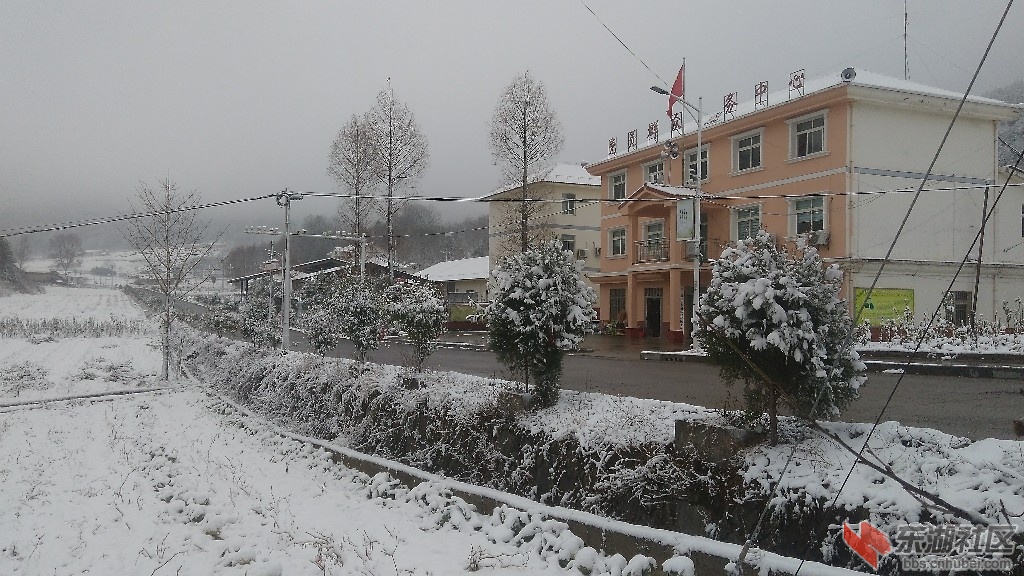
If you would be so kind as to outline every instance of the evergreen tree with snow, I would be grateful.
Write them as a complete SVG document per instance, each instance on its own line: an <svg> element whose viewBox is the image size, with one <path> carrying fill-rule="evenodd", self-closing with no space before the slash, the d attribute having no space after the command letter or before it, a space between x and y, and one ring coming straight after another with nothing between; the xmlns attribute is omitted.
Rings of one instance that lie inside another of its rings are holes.
<svg viewBox="0 0 1024 576"><path fill-rule="evenodd" d="M335 348L342 337L340 326L340 317L339 304L344 297L343 280L334 274L321 274L314 277L304 284L301 293L304 306L303 321L308 343L315 352L323 356Z"/></svg>
<svg viewBox="0 0 1024 576"><path fill-rule="evenodd" d="M414 357L413 362L417 372L421 371L425 359L436 350L439 338L446 328L448 310L432 285L412 282L402 282L389 286L384 293L387 320L396 329L404 333L406 338L412 344Z"/></svg>
<svg viewBox="0 0 1024 576"><path fill-rule="evenodd" d="M836 265L826 266L814 248L799 240L795 257L777 247L769 235L762 231L754 238L740 241L735 248L726 249L713 265L711 286L700 302L695 335L727 383L743 382L748 417L752 419L767 414L771 443L778 442L778 401L783 393L797 403L797 411L803 415L835 417L857 396L859 387L865 380L865 367L854 348L853 325L845 301L838 299L843 274ZM757 366L778 388L767 382L751 364Z"/></svg>
<svg viewBox="0 0 1024 576"><path fill-rule="evenodd" d="M490 348L512 373L521 374L528 390L530 378L534 379L533 390L540 405L551 405L557 400L559 382L565 352L576 347L591 330L596 317L594 309L595 293L583 283L581 275L582 263L570 252L562 250L556 241L505 258L492 273L489 284L492 301L487 310Z"/></svg>
<svg viewBox="0 0 1024 576"><path fill-rule="evenodd" d="M340 297L337 302L338 326L340 335L350 339L355 349L355 359L359 362L365 362L370 351L378 348L382 338L381 330L384 326L383 307L381 291L373 287L369 281L356 277L350 277L343 280L340 287Z"/></svg>
<svg viewBox="0 0 1024 576"><path fill-rule="evenodd" d="M267 278L259 278L250 282L246 298L239 307L239 313L241 317L241 333L258 348L274 348L281 344L280 308L276 299L271 302L271 280Z"/></svg>

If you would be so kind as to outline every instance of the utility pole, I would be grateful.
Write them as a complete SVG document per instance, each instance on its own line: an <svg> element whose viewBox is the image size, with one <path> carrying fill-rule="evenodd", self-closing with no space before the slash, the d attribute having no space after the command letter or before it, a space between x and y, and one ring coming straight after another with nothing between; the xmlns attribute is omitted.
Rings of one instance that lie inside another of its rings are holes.
<svg viewBox="0 0 1024 576"><path fill-rule="evenodd" d="M283 329L282 346L286 352L290 350L290 329L291 295L292 290L290 268L290 203L294 200L300 200L304 197L300 194L290 192L287 188L277 195L277 204L285 208L285 237L283 287L283 314L282 323Z"/></svg>

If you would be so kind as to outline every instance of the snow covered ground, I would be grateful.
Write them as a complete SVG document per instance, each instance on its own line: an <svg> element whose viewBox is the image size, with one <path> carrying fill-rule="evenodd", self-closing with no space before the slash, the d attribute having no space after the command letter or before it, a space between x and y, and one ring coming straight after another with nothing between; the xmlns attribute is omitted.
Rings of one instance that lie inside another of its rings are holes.
<svg viewBox="0 0 1024 576"><path fill-rule="evenodd" d="M132 320L145 318L145 313L123 292L115 288L78 288L55 286L44 286L45 292L40 294L14 294L0 298L0 318L13 316L23 319L46 319L109 320L113 318Z"/></svg>
<svg viewBox="0 0 1024 576"><path fill-rule="evenodd" d="M0 425L4 439L0 454L0 574L81 574L224 574L452 574L474 567L497 567L500 574L565 574L558 559L625 564L625 559L604 559L578 554L583 544L559 522L538 520L531 539L516 535L523 519L511 509L480 515L429 482L410 490L381 475L370 477L334 464L321 450L271 433L265 427L195 389L120 398L109 402L79 402L8 413Z"/></svg>
<svg viewBox="0 0 1024 576"><path fill-rule="evenodd" d="M0 574L245 574L249 575L356 574L448 574L481 569L500 574L579 574L578 565L596 574L637 573L654 561L645 557L605 556L585 546L562 522L509 508L477 511L436 482L424 482L411 489L382 474L371 477L334 463L322 449L278 435L264 421L245 415L191 382L180 388L141 392L139 386L156 384L152 376L161 361L151 333L116 337L0 337L0 541ZM0 299L0 314L7 317L83 319L101 320L119 314L141 319L142 311L119 292L110 290L49 288L46 294ZM125 395L74 399L75 393L127 391ZM62 398L46 404L14 405L28 398ZM672 562L685 568L689 560L679 557Z"/></svg>

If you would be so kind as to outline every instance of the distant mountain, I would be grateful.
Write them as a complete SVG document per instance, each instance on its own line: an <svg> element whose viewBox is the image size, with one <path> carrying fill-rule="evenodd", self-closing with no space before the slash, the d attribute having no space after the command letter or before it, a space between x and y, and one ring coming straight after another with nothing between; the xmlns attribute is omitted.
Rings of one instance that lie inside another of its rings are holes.
<svg viewBox="0 0 1024 576"><path fill-rule="evenodd" d="M1024 148L1024 115L1020 115L1016 120L1001 123L998 130L999 136L1019 152ZM1024 80L1019 80L1011 84L994 90L984 96L1010 103L1024 103ZM1015 154L1004 145L999 144L999 165L1013 164L1016 160ZM1024 168L1024 160L1020 165Z"/></svg>

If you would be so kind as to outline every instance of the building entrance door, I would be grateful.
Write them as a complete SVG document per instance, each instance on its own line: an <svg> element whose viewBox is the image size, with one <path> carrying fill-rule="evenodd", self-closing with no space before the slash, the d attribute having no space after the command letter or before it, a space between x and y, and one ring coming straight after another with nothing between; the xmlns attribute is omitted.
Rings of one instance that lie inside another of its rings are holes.
<svg viewBox="0 0 1024 576"><path fill-rule="evenodd" d="M652 337L660 337L662 318L662 288L645 288L645 335Z"/></svg>

